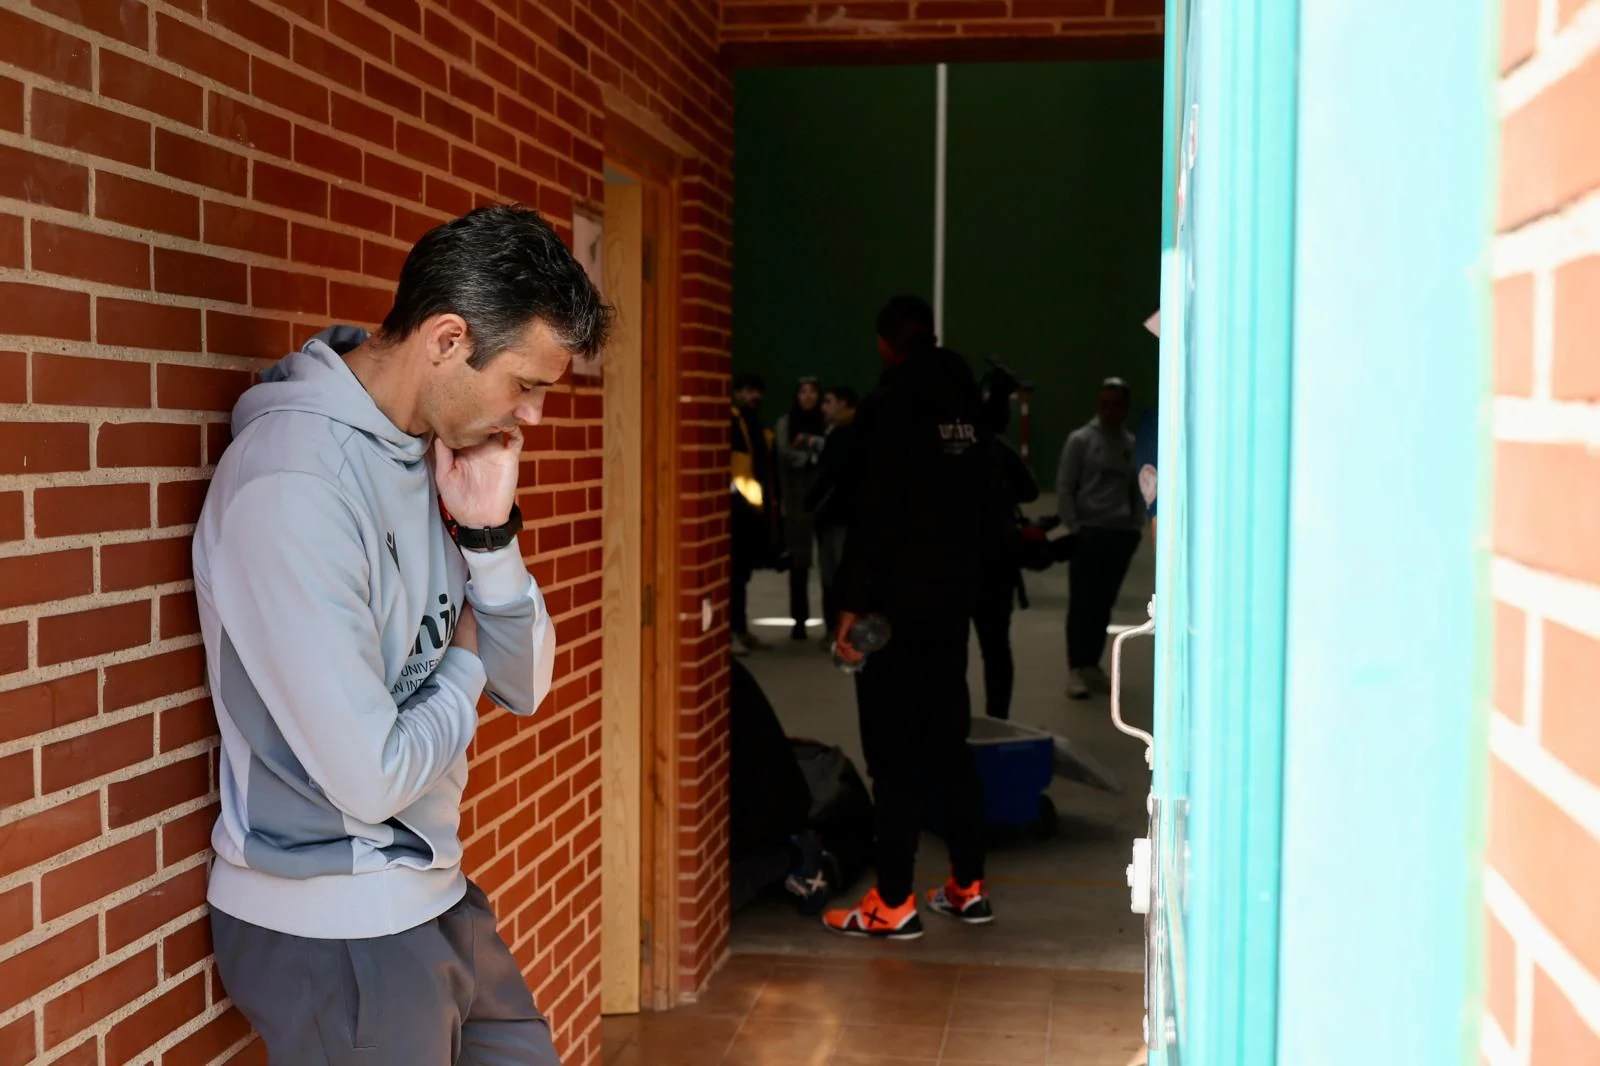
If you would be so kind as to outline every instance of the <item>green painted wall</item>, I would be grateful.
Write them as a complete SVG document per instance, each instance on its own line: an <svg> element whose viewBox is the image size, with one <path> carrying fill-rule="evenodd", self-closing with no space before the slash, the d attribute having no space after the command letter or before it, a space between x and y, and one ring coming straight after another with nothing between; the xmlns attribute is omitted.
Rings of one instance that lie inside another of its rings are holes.
<svg viewBox="0 0 1600 1066"><path fill-rule="evenodd" d="M1099 383L1108 375L1122 375L1134 389L1135 412L1154 401L1158 374L1157 341L1141 324L1159 305L1162 127L1162 65L1155 61L951 67L949 79L945 342L977 364L990 355L1035 384L1032 420L1034 467L1039 476L1051 479L1066 436L1092 416Z"/></svg>
<svg viewBox="0 0 1600 1066"><path fill-rule="evenodd" d="M900 290L927 293L932 280L934 189L932 181L935 105L931 67L745 70L735 77L734 368L762 373L769 387L765 413L770 424L789 407L794 381L803 374L817 375L827 385L851 384L862 390L876 379L875 315L886 296Z"/></svg>
<svg viewBox="0 0 1600 1066"><path fill-rule="evenodd" d="M1097 382L1111 373L1126 377L1135 389L1135 410L1154 402L1157 372L1156 342L1141 325L1158 304L1161 183L1162 70L1159 61L955 66L949 72L945 341L983 370L982 356L993 356L1034 382L1033 441L1037 473L1049 479L1065 435L1090 417ZM793 379L804 372L866 388L876 376L873 316L884 297L901 290L932 296L935 71L930 67L744 70L736 76L734 366L767 377L769 420L786 410Z"/></svg>

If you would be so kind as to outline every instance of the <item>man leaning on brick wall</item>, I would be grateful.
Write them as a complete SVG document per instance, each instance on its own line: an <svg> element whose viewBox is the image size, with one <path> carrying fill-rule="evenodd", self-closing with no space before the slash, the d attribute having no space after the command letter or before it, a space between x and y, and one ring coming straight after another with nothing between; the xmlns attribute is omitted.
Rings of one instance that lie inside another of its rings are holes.
<svg viewBox="0 0 1600 1066"><path fill-rule="evenodd" d="M233 409L233 440L217 467L194 538L194 573L212 693L223 740L221 800L208 893L218 969L227 993L263 1036L272 1066L381 1060L387 1066L557 1064L550 1031L497 927L486 897L461 871L460 807L480 695L520 715L532 714L550 689L554 655L553 625L517 546L521 425L539 422L545 391L565 374L574 354L593 354L604 345L611 313L556 233L532 210L499 205L474 211L425 234L405 260L393 306L377 333L333 325L268 372Z"/></svg>

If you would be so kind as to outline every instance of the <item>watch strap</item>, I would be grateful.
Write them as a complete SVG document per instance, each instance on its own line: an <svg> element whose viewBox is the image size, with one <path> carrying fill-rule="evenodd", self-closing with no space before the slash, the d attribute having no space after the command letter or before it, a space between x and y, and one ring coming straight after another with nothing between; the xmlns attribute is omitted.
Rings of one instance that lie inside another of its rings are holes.
<svg viewBox="0 0 1600 1066"><path fill-rule="evenodd" d="M460 525L441 504L441 509L447 528L459 547L464 550L484 552L498 550L512 544L523 527L523 518L519 505L513 504L507 522L497 527L470 527Z"/></svg>

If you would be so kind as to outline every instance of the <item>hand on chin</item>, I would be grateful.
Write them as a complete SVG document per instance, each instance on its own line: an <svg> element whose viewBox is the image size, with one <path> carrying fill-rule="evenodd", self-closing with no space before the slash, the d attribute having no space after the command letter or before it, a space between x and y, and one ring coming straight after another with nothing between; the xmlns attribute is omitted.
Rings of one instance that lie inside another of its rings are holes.
<svg viewBox="0 0 1600 1066"><path fill-rule="evenodd" d="M484 528L502 525L508 520L516 493L523 438L519 428L504 432L495 430L463 435L467 440L477 436L476 443L452 446L443 435L436 437L434 447L434 475L441 502L462 526Z"/></svg>

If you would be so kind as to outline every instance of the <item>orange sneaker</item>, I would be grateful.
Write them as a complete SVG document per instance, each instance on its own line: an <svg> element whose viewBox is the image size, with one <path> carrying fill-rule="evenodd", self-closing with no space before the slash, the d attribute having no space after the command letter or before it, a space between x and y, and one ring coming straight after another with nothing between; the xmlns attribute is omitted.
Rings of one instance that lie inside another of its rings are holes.
<svg viewBox="0 0 1600 1066"><path fill-rule="evenodd" d="M936 911L969 924L985 924L994 921L994 913L989 900L984 894L982 880L976 881L967 886L960 886L952 876L942 888L929 891L927 897L930 906Z"/></svg>
<svg viewBox="0 0 1600 1066"><path fill-rule="evenodd" d="M885 903L877 889L873 887L856 907L829 911L823 917L823 923L830 931L848 936L894 940L911 940L921 938L924 932L917 909L914 895L909 895L899 907L891 908Z"/></svg>

